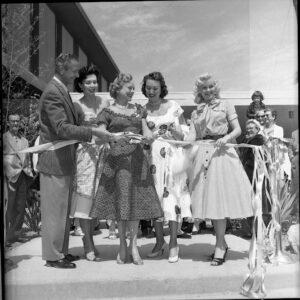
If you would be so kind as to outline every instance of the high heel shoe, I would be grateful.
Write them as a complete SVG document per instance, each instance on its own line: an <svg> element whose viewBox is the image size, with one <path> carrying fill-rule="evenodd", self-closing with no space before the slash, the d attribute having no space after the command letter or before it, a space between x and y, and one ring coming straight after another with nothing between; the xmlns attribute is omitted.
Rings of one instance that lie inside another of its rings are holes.
<svg viewBox="0 0 300 300"><path fill-rule="evenodd" d="M154 258L160 256L160 255L163 256L164 252L165 249L164 249L166 245L165 241L162 246L158 251L152 252L148 254L147 255L148 258Z"/></svg>
<svg viewBox="0 0 300 300"><path fill-rule="evenodd" d="M126 263L126 259L124 260L123 261L120 257L120 255L118 252L117 259L116 260L117 264L125 264Z"/></svg>
<svg viewBox="0 0 300 300"><path fill-rule="evenodd" d="M85 254L86 260L90 261L99 262L102 260L94 251L90 251L92 252L89 252Z"/></svg>
<svg viewBox="0 0 300 300"><path fill-rule="evenodd" d="M130 257L133 263L133 264L138 265L143 265L144 264L143 260L139 257L133 257L132 253L130 256Z"/></svg>
<svg viewBox="0 0 300 300"><path fill-rule="evenodd" d="M221 265L225 262L226 254L227 256L228 247L226 247L223 257L224 258L217 258L213 257L211 264L211 266L217 266Z"/></svg>
<svg viewBox="0 0 300 300"><path fill-rule="evenodd" d="M85 252L85 256L86 260L90 261L99 262L102 260L99 256L99 254L95 248L94 249L90 251L86 250L87 248L85 236L83 236L82 239L84 247Z"/></svg>
<svg viewBox="0 0 300 300"><path fill-rule="evenodd" d="M170 249L170 254L171 254L171 250L174 249L176 249L176 254L171 256L171 255L169 255L169 259L167 260L171 263L174 263L178 261L179 257L179 247L178 245L174 248Z"/></svg>
<svg viewBox="0 0 300 300"><path fill-rule="evenodd" d="M214 259L214 252L208 257L212 260ZM225 249L225 257L227 253L227 252L229 249L228 245Z"/></svg>

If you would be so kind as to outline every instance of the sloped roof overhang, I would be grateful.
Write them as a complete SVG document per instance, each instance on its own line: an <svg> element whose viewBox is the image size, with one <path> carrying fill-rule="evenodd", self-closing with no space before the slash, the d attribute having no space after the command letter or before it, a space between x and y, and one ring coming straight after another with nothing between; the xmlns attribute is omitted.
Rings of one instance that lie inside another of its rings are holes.
<svg viewBox="0 0 300 300"><path fill-rule="evenodd" d="M48 7L52 10L58 19L68 31L75 39L78 44L88 57L90 61L97 65L100 69L102 74L105 78L109 82L113 81L119 72L119 70L116 64L106 48L103 42L90 21L88 17L79 3L69 2L71 3L47 3Z"/></svg>

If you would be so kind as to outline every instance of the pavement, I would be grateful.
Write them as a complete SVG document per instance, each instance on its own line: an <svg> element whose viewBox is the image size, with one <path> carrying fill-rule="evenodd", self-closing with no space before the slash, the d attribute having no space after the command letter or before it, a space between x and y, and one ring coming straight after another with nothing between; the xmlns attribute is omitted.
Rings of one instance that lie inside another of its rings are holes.
<svg viewBox="0 0 300 300"><path fill-rule="evenodd" d="M226 262L222 265L216 267L210 266L209 256L214 250L215 237L210 232L193 235L191 239L178 239L180 250L179 261L173 264L168 262L168 248L162 257L154 259L149 259L145 256L151 251L155 243L155 238L139 238L138 243L141 256L144 260L144 265L137 266L131 263L119 266L116 262L119 240L108 240L108 229L101 229L101 233L94 236L95 244L103 259L101 262L88 262L84 257L81 237L70 235L70 253L81 256L81 260L76 262L77 269L60 269L45 267L45 262L41 258L41 237L36 237L25 243L19 244L6 252L6 257L12 260L16 266L6 271L5 284L6 300L43 299L59 300L68 299L196 299L248 299L239 292L248 272L248 253L250 241L228 233L226 237L229 248ZM300 275L299 256L289 254L294 263L277 265L267 264L265 279L266 298L300 298ZM164 240L169 241L168 234Z"/></svg>

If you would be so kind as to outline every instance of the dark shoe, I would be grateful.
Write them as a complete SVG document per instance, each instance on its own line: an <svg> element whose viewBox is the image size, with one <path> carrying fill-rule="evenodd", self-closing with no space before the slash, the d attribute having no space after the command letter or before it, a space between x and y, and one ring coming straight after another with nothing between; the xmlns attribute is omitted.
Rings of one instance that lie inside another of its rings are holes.
<svg viewBox="0 0 300 300"><path fill-rule="evenodd" d="M100 229L101 225L99 221L98 224L94 227L94 231L102 231Z"/></svg>
<svg viewBox="0 0 300 300"><path fill-rule="evenodd" d="M75 256L71 254L67 254L65 257L66 260L70 262L76 261L80 260L80 257L79 256Z"/></svg>
<svg viewBox="0 0 300 300"><path fill-rule="evenodd" d="M187 239L191 239L193 237L191 235L185 232L184 233L177 235L177 238Z"/></svg>
<svg viewBox="0 0 300 300"><path fill-rule="evenodd" d="M225 250L223 257L224 258L215 258L213 257L212 259L211 266L217 266L221 265L225 262L226 254L227 256L228 246Z"/></svg>
<svg viewBox="0 0 300 300"><path fill-rule="evenodd" d="M221 265L226 261L222 258L213 258L212 263L211 261L211 266L217 266Z"/></svg>
<svg viewBox="0 0 300 300"><path fill-rule="evenodd" d="M45 266L49 267L60 268L68 269L72 269L76 268L76 264L75 264L71 262L66 259L61 259L57 261L46 261L46 262Z"/></svg>
<svg viewBox="0 0 300 300"><path fill-rule="evenodd" d="M162 246L158 251L152 252L147 255L148 258L154 258L160 256L160 255L163 256L164 252L165 249L164 249L166 245L165 241Z"/></svg>
<svg viewBox="0 0 300 300"><path fill-rule="evenodd" d="M225 257L227 254L227 252L229 249L228 245L225 249L224 257L224 261L225 261ZM212 261L214 258L214 252L209 256Z"/></svg>

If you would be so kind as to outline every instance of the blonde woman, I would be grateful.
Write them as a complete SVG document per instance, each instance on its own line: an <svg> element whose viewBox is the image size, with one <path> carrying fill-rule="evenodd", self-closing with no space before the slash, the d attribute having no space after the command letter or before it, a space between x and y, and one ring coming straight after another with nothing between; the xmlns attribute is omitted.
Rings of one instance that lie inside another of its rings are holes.
<svg viewBox="0 0 300 300"><path fill-rule="evenodd" d="M189 178L189 187L191 194L193 217L199 219L211 219L213 224L216 235L216 241L215 250L212 256L211 266L218 266L224 263L228 247L225 240L226 218L245 218L253 215L251 203L251 186L243 167L234 148L225 147L225 144L231 142L241 134L241 130L236 112L234 106L227 101L220 99L217 81L209 74L204 74L197 78L194 92L197 105L197 110L193 115L190 131L189 135L186 140L205 140L204 144L199 147L195 156ZM229 134L229 128L233 129Z"/></svg>
<svg viewBox="0 0 300 300"><path fill-rule="evenodd" d="M134 264L138 265L142 265L143 261L140 256L137 246L137 237L139 220L157 218L161 217L163 214L155 188L153 180L148 163L141 144L131 144L124 134L124 137L109 144L111 149L104 165L103 171L97 191L94 204L91 212L91 216L109 220L117 220L120 240L120 247L117 259L117 264L124 264L127 260L126 226L130 231L130 238L129 253ZM148 129L146 121L147 113L142 107L129 103L134 95L134 85L131 74L121 73L110 86L110 96L116 100L110 107L104 109L98 118L98 124L103 130L112 133L130 132L136 134L142 135L147 139L152 139L152 132Z"/></svg>

